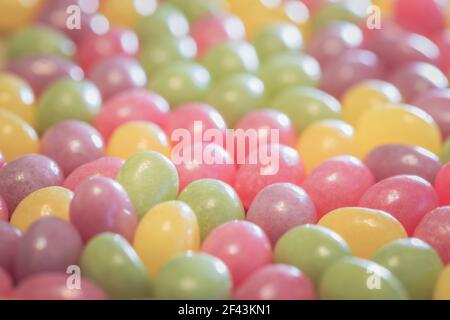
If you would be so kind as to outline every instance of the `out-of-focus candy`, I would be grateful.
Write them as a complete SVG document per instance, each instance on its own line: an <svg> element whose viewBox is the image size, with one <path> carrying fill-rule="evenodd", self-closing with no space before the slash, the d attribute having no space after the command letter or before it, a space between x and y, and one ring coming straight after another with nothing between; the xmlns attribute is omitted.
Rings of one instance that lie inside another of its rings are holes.
<svg viewBox="0 0 450 320"><path fill-rule="evenodd" d="M436 300L449 300L450 298L450 266L447 266L446 268L442 270L437 281L434 291L433 299Z"/></svg>
<svg viewBox="0 0 450 320"><path fill-rule="evenodd" d="M13 289L13 281L10 275L1 267L0 268L0 297L7 297L12 293Z"/></svg>
<svg viewBox="0 0 450 320"><path fill-rule="evenodd" d="M181 10L186 16L189 20L191 22L197 21L200 17L201 18L205 16L217 15L221 12L225 5L224 0L193 0L189 1L181 0L169 0L169 2Z"/></svg>
<svg viewBox="0 0 450 320"><path fill-rule="evenodd" d="M448 137L443 146L443 150L441 154L440 153L440 158L443 164L446 164L450 162L450 137L449 139Z"/></svg>
<svg viewBox="0 0 450 320"><path fill-rule="evenodd" d="M2 14L2 18L0 22L0 31L10 31L22 26L31 21L36 15L42 7L44 1L40 0L28 1L26 2L14 0L3 0L0 5L0 11Z"/></svg>
<svg viewBox="0 0 450 320"><path fill-rule="evenodd" d="M361 15L354 7L349 1L341 1L337 2L331 1L321 6L312 16L312 26L315 31L322 29L328 25L338 21L345 21L355 23L357 23L361 17Z"/></svg>
<svg viewBox="0 0 450 320"><path fill-rule="evenodd" d="M442 71L446 74L449 74L450 70L450 32L447 28L446 30L436 36L434 40L438 47L439 47L440 53L439 66Z"/></svg>
<svg viewBox="0 0 450 320"><path fill-rule="evenodd" d="M158 4L156 0L137 1L133 0L102 0L100 3L100 13L106 16L109 21L114 25L134 27L139 20L144 16L152 14L155 10Z"/></svg>
<svg viewBox="0 0 450 320"><path fill-rule="evenodd" d="M441 205L450 205L450 192L449 188L450 182L450 164L447 164L441 168L436 177L434 184L437 193L439 197L439 201Z"/></svg>
<svg viewBox="0 0 450 320"><path fill-rule="evenodd" d="M9 212L6 203L0 195L0 221L8 221L9 219Z"/></svg>
<svg viewBox="0 0 450 320"><path fill-rule="evenodd" d="M7 272L12 275L14 271L14 264L16 253L22 237L21 231L9 223L4 221L0 221L0 267L4 269Z"/></svg>

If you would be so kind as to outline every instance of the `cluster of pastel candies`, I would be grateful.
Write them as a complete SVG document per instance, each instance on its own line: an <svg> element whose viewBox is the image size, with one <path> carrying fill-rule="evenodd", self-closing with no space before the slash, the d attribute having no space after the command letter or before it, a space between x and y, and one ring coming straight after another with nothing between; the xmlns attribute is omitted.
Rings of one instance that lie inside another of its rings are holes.
<svg viewBox="0 0 450 320"><path fill-rule="evenodd" d="M263 0L107 0L95 1L71 0L0 1L0 298L22 299L450 299L450 139L450 45L449 12L445 1L415 0ZM263 148L274 151L279 165L271 175L264 161L238 163L225 141L230 128L255 131L256 144L243 150L249 160ZM176 145L173 133L180 129L200 138L189 143L188 147L212 153L223 162L174 161L172 152ZM217 134L208 141L203 134L211 128ZM267 139L272 129L279 133L278 140ZM379 5L367 16L367 6Z"/></svg>

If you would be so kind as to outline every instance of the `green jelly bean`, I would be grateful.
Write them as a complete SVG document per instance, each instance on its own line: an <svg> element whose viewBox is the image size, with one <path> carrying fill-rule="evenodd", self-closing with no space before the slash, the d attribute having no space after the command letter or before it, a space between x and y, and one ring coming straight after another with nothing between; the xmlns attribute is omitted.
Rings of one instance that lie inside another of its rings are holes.
<svg viewBox="0 0 450 320"><path fill-rule="evenodd" d="M167 0L181 10L186 16L190 22L194 22L202 17L215 15L223 12L221 5L222 0Z"/></svg>

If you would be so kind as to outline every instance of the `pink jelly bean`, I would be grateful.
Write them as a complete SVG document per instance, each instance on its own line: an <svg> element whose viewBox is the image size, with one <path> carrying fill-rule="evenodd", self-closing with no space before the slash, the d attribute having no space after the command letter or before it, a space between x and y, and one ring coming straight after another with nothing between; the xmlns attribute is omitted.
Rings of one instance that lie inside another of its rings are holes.
<svg viewBox="0 0 450 320"><path fill-rule="evenodd" d="M273 144L265 147L259 148L250 152L249 156L241 163L242 159L238 159L239 168L237 172L234 186L245 208L249 208L251 203L258 192L268 185L279 182L287 182L299 185L305 179L305 172L303 162L297 151L287 146Z"/></svg>
<svg viewBox="0 0 450 320"><path fill-rule="evenodd" d="M439 201L440 205L450 205L450 163L444 165L439 172L436 177L434 185L439 198Z"/></svg>
<svg viewBox="0 0 450 320"><path fill-rule="evenodd" d="M0 195L0 220L7 221L9 220L9 212L6 203Z"/></svg>
<svg viewBox="0 0 450 320"><path fill-rule="evenodd" d="M12 274L14 266L14 262L17 249L21 239L21 233L18 229L6 222L0 220L0 267L2 268L10 274Z"/></svg>
<svg viewBox="0 0 450 320"><path fill-rule="evenodd" d="M214 229L203 242L201 250L206 253L210 254L219 258L227 265L232 277L234 286L237 286L251 274L261 267L272 262L272 256L271 245L269 240L262 229L255 224L245 221L232 221L221 225Z"/></svg>
<svg viewBox="0 0 450 320"><path fill-rule="evenodd" d="M450 30L447 29L441 33L436 36L435 36L434 40L440 51L439 66L441 69L445 74L449 74L450 72Z"/></svg>
<svg viewBox="0 0 450 320"><path fill-rule="evenodd" d="M357 158L350 156L342 156L327 160L314 169L307 177L303 185L304 189L314 202L317 211L318 219L333 210L338 208L356 206L359 200L364 194L374 183L374 178L368 167Z"/></svg>
<svg viewBox="0 0 450 320"><path fill-rule="evenodd" d="M1 266L0 268L0 299L1 301L2 297L7 297L12 293L13 289L13 282L11 277Z"/></svg>
<svg viewBox="0 0 450 320"><path fill-rule="evenodd" d="M274 245L280 237L289 230L294 227L305 224L313 224L317 222L316 210L312 201L308 194L301 188L290 183L276 183L266 187L259 192L253 201L247 213L247 220L260 226L268 236Z"/></svg>
<svg viewBox="0 0 450 320"><path fill-rule="evenodd" d="M450 206L436 208L425 215L420 223L417 227L414 233L414 236L426 242L434 248L439 254L444 264L450 264Z"/></svg>
<svg viewBox="0 0 450 320"><path fill-rule="evenodd" d="M417 176L407 175L401 175L388 178L379 182L370 188L364 195L359 202L359 206L369 208L382 210L388 212L401 222L408 234L412 235L416 227L425 214L438 206L438 198L436 193L431 184L425 180Z"/></svg>
<svg viewBox="0 0 450 320"><path fill-rule="evenodd" d="M70 206L70 221L79 231L83 240L87 241L99 233L108 231L120 234L130 242L133 240L135 230L137 226L138 219L132 204L124 188L117 181L104 177L94 177L80 184L75 190L74 197Z"/></svg>
<svg viewBox="0 0 450 320"><path fill-rule="evenodd" d="M98 287L89 281L83 278L80 281L80 288L71 288L67 286L70 275L65 273L52 272L48 273L42 273L27 278L22 281L14 291L12 295L12 299L23 300L103 300L108 299L107 295Z"/></svg>
<svg viewBox="0 0 450 320"><path fill-rule="evenodd" d="M77 188L79 184L93 177L97 176L101 176L113 179L115 179L123 164L124 164L124 160L118 158L112 157L103 157L83 165L74 170L66 179L63 185L64 187L73 191Z"/></svg>
<svg viewBox="0 0 450 320"><path fill-rule="evenodd" d="M116 128L125 123L131 121L149 121L154 123L161 127L165 122L169 108L167 101L162 97L154 93L141 89L130 89L117 94L105 102L100 112L94 120L94 125L98 131L102 134L103 138L107 141Z"/></svg>
<svg viewBox="0 0 450 320"><path fill-rule="evenodd" d="M412 103L413 105L418 107L425 111L430 115L431 115L439 127L441 132L444 139L450 137L450 89L447 88L443 89L437 89L428 91L423 94L418 96Z"/></svg>
<svg viewBox="0 0 450 320"><path fill-rule="evenodd" d="M261 268L249 276L235 291L234 298L238 300L316 300L316 295L313 283L307 276L294 266L279 264L272 264Z"/></svg>

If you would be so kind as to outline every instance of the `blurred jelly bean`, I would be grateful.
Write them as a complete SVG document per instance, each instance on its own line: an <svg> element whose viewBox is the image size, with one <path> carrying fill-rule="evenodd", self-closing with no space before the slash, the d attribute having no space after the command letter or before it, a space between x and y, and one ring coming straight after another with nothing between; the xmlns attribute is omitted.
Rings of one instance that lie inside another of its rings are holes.
<svg viewBox="0 0 450 320"><path fill-rule="evenodd" d="M12 225L5 221L0 221L0 268L2 268L12 276L14 269L14 263L17 250L22 237L21 231Z"/></svg>
<svg viewBox="0 0 450 320"><path fill-rule="evenodd" d="M61 171L57 164L52 160L44 156L36 154L28 154L10 162L5 165L0 172L0 196L2 196L6 203L10 212L13 212L21 201L31 193L44 187L61 185L63 181L63 176Z"/></svg>
<svg viewBox="0 0 450 320"><path fill-rule="evenodd" d="M24 2L13 0L5 0L0 3L0 11L2 14L2 18L0 22L0 32L11 31L26 24L32 20L36 15L42 7L44 0L39 0L28 2Z"/></svg>
<svg viewBox="0 0 450 320"><path fill-rule="evenodd" d="M225 4L223 0L193 0L189 1L181 0L168 0L168 2L172 4L181 10L191 22L198 21L196 20L205 16L216 15L222 12L223 7Z"/></svg>
<svg viewBox="0 0 450 320"><path fill-rule="evenodd" d="M233 188L227 184L221 181L213 179L202 179L193 182L186 187L179 195L178 200L182 201L189 205L196 215L200 231L200 235L202 242L212 230L228 221L235 220L243 220L246 216L241 202L237 194Z"/></svg>
<svg viewBox="0 0 450 320"><path fill-rule="evenodd" d="M446 164L450 162L450 136L445 142L444 144L442 153L440 154L440 158L443 164Z"/></svg>
<svg viewBox="0 0 450 320"><path fill-rule="evenodd" d="M169 201L162 202L150 209L142 218L138 226L134 239L133 246L145 265L148 273L151 277L155 277L166 263L178 254L190 250L198 251L200 243L199 227L196 216L192 209L185 203L181 201Z"/></svg>
<svg viewBox="0 0 450 320"><path fill-rule="evenodd" d="M60 57L49 55L38 55L36 56L29 56L15 59L7 65L7 70L19 76L23 79L26 80L33 90L36 97L40 97L47 87L48 87L56 81L65 78L81 81L84 77L84 72L80 67L72 62Z"/></svg>
<svg viewBox="0 0 450 320"><path fill-rule="evenodd" d="M8 55L10 59L14 59L26 56L39 55L52 55L59 56L64 58L71 59L75 52L75 45L72 40L62 33L52 28L42 25L33 25L17 31L12 34L8 41Z"/></svg>
<svg viewBox="0 0 450 320"><path fill-rule="evenodd" d="M328 213L319 221L319 225L326 227L339 234L346 241L350 248L353 255L357 257L365 258L369 258L382 246L394 240L405 238L407 234L401 223L391 215L383 211L365 208L350 207L337 209Z"/></svg>
<svg viewBox="0 0 450 320"><path fill-rule="evenodd" d="M107 292L110 297L116 299L137 299L148 298L152 293L152 285L143 264L132 247L126 239L117 234L106 232L98 235L91 239L83 250L80 260L80 267L85 277L98 285Z"/></svg>
<svg viewBox="0 0 450 320"><path fill-rule="evenodd" d="M263 62L258 72L258 74L264 82L268 96L272 96L278 94L281 90L297 86L316 86L321 78L321 68L317 61L312 57L306 54L300 53L287 52L274 55Z"/></svg>
<svg viewBox="0 0 450 320"><path fill-rule="evenodd" d="M361 157L365 157L371 151L379 146L391 143L403 144L422 147L436 154L440 154L442 147L441 135L438 127L430 115L418 108L407 105L391 105L387 108L373 109L364 114L358 123L356 130L356 153Z"/></svg>
<svg viewBox="0 0 450 320"><path fill-rule="evenodd" d="M212 48L221 43L231 40L239 41L245 39L245 29L243 23L238 17L230 15L218 15L216 16L206 16L201 18L193 23L191 31L191 34L197 44L198 50L198 56L201 57Z"/></svg>
<svg viewBox="0 0 450 320"><path fill-rule="evenodd" d="M38 189L27 196L20 202L11 215L11 224L24 232L36 221L48 216L52 216L69 221L69 207L74 195L70 190L57 186L51 186Z"/></svg>
<svg viewBox="0 0 450 320"><path fill-rule="evenodd" d="M77 120L91 122L100 111L102 100L100 92L92 82L86 81L77 81L69 79L60 80L48 87L41 97L38 110L38 117L37 121L39 131L44 132L56 123L66 120Z"/></svg>
<svg viewBox="0 0 450 320"><path fill-rule="evenodd" d="M277 243L274 250L274 260L278 263L282 263L295 266L304 272L313 282L318 283L326 269L335 262L344 257L351 256L351 250L341 236L331 230L318 225L305 225L291 229L282 236Z"/></svg>
<svg viewBox="0 0 450 320"><path fill-rule="evenodd" d="M391 83L378 80L367 80L357 83L346 91L342 98L342 105L344 118L350 125L356 126L359 120L366 112L376 108L384 107L389 104L397 104L402 102L402 96L398 89L393 85Z"/></svg>
<svg viewBox="0 0 450 320"><path fill-rule="evenodd" d="M408 292L411 298L420 300L431 299L436 282L443 266L438 254L426 243L418 239L412 238L408 238L395 241L384 246L374 254L371 260L390 270L400 281Z"/></svg>
<svg viewBox="0 0 450 320"><path fill-rule="evenodd" d="M175 199L177 195L179 185L177 172L175 167L169 159L159 153L152 151L144 151L136 154L129 158L122 167L118 174L117 179L127 192L134 206L139 217L142 218L152 207L161 202Z"/></svg>
<svg viewBox="0 0 450 320"><path fill-rule="evenodd" d="M68 288L68 273L50 272L48 273L42 273L34 275L23 280L14 291L11 298L18 300L104 300L109 299L101 289L82 277L79 282L79 288L76 287Z"/></svg>
<svg viewBox="0 0 450 320"><path fill-rule="evenodd" d="M6 163L6 161L2 153L1 152L0 150L0 171L1 169Z"/></svg>
<svg viewBox="0 0 450 320"><path fill-rule="evenodd" d="M234 299L241 300L315 300L316 296L314 285L304 273L298 269L292 266L280 264L273 264L262 267L250 275L235 291L233 295Z"/></svg>
<svg viewBox="0 0 450 320"><path fill-rule="evenodd" d="M331 1L323 5L312 15L312 26L314 31L317 31L335 22L340 21L344 21L348 22L357 23L362 16L355 9L349 1Z"/></svg>
<svg viewBox="0 0 450 320"><path fill-rule="evenodd" d="M187 252L187 253L178 255L165 264L157 276L155 283L155 287L156 297L161 299L180 300L190 299L195 300L224 300L230 298L232 285L231 278L226 266L223 262L216 258L207 254Z"/></svg>
<svg viewBox="0 0 450 320"><path fill-rule="evenodd" d="M299 132L303 131L306 127L320 120L333 119L341 119L341 105L335 98L320 90L309 87L293 87L282 91L273 98L269 105L269 106L285 113L289 116L297 131Z"/></svg>
<svg viewBox="0 0 450 320"><path fill-rule="evenodd" d="M450 192L449 188L450 182L450 164L447 163L447 164L442 167L438 173L435 180L434 185L436 191L438 195L440 204L443 205L450 205Z"/></svg>
<svg viewBox="0 0 450 320"><path fill-rule="evenodd" d="M252 151L242 164L241 162L236 175L234 187L238 194L245 208L248 208L255 197L265 186L279 182L286 182L298 185L304 180L305 174L302 160L297 151L289 147L281 145L271 144Z"/></svg>
<svg viewBox="0 0 450 320"><path fill-rule="evenodd" d="M378 79L382 77L383 73L383 67L381 62L377 55L370 51L361 49L349 49L324 67L320 87L328 93L340 99L346 91L354 85L362 81L370 79Z"/></svg>
<svg viewBox="0 0 450 320"><path fill-rule="evenodd" d="M98 159L80 166L76 169L65 179L64 183L64 187L73 191L75 190L78 185L87 180L93 177L100 176L115 179L123 164L124 164L124 160L118 158L112 157L103 157Z"/></svg>
<svg viewBox="0 0 450 320"><path fill-rule="evenodd" d="M38 152L39 146L39 139L37 134L31 126L19 117L12 113L4 110L0 110L0 149L6 161L12 161L19 157L23 156L30 153L34 153Z"/></svg>
<svg viewBox="0 0 450 320"><path fill-rule="evenodd" d="M210 85L210 75L206 68L196 63L184 61L177 61L158 70L150 81L149 87L156 92L164 97L172 106L182 104L182 103L193 102L202 100Z"/></svg>
<svg viewBox="0 0 450 320"><path fill-rule="evenodd" d="M99 233L110 231L120 235L131 242L133 239L138 222L138 218L131 202L124 188L117 182L109 178L101 177L93 177L79 185L75 190L74 197L70 204L70 221L78 230L83 240L86 242Z"/></svg>
<svg viewBox="0 0 450 320"><path fill-rule="evenodd" d="M261 60L264 60L276 54L288 51L299 51L303 45L303 37L301 32L296 25L286 22L275 23L269 24L260 30L255 36L253 43Z"/></svg>
<svg viewBox="0 0 450 320"><path fill-rule="evenodd" d="M323 300L407 300L409 295L399 280L387 269L371 261L353 257L348 257L336 262L325 271L319 286L319 297Z"/></svg>
<svg viewBox="0 0 450 320"><path fill-rule="evenodd" d="M81 254L82 248L82 239L73 225L61 219L53 217L46 217L34 223L30 227L23 236L16 253L15 264L15 275L16 279L20 280L35 274L46 272L65 272L69 266L76 265Z"/></svg>
<svg viewBox="0 0 450 320"><path fill-rule="evenodd" d="M450 298L450 266L447 266L440 274L435 287L433 297L434 300L449 300Z"/></svg>
<svg viewBox="0 0 450 320"><path fill-rule="evenodd" d="M13 289L13 281L11 277L7 272L7 271L0 267L0 298L5 297L7 297L12 293Z"/></svg>
<svg viewBox="0 0 450 320"><path fill-rule="evenodd" d="M435 37L434 40L440 51L439 64L440 69L446 74L449 74L450 70L450 31L447 29Z"/></svg>
<svg viewBox="0 0 450 320"><path fill-rule="evenodd" d="M0 73L0 110L6 110L11 112L32 126L35 124L36 112L34 94L30 86L20 78L15 75L7 73Z"/></svg>
<svg viewBox="0 0 450 320"><path fill-rule="evenodd" d="M6 203L0 195L0 221L9 221L9 212Z"/></svg>
<svg viewBox="0 0 450 320"><path fill-rule="evenodd" d="M40 149L42 154L49 157L58 163L65 176L67 176L80 166L102 157L104 150L104 145L103 140L99 132L87 123L80 121L64 121L56 124L48 129L42 137Z"/></svg>
<svg viewBox="0 0 450 320"><path fill-rule="evenodd" d="M206 101L217 109L224 118L227 124L232 127L245 115L263 105L265 100L265 87L263 82L257 77L253 75L245 73L232 75L215 83L209 91L206 97Z"/></svg>
<svg viewBox="0 0 450 320"><path fill-rule="evenodd" d="M145 121L129 121L118 127L112 134L107 145L107 148L106 152L108 156L117 157L126 160L138 152L150 150L162 153L166 156L170 156L170 144L163 130L151 122Z"/></svg>
<svg viewBox="0 0 450 320"><path fill-rule="evenodd" d="M308 194L302 188L290 183L276 183L268 186L263 189L256 195L249 208L247 214L247 220L260 226L268 236L274 245L281 236L291 229L297 226L317 222L316 210L312 201Z"/></svg>
<svg viewBox="0 0 450 320"><path fill-rule="evenodd" d="M416 147L400 144L387 144L376 148L369 153L364 160L365 164L369 167L377 182L384 179L398 175L416 175L426 180L430 183L434 183L435 178L442 165L439 159L436 155L429 151L420 147Z"/></svg>

